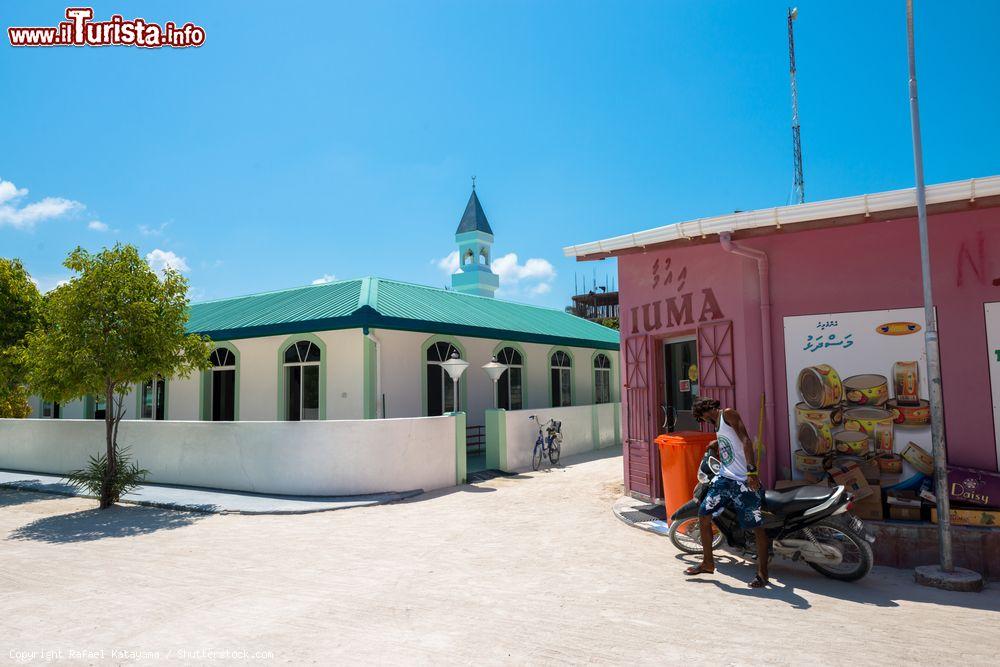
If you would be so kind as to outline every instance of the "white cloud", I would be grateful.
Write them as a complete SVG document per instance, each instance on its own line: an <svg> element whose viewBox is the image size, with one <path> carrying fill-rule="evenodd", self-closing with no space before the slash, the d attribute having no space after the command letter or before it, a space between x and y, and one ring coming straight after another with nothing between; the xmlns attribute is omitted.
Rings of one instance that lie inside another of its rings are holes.
<svg viewBox="0 0 1000 667"><path fill-rule="evenodd" d="M109 226L103 222L96 220L94 220L88 223L88 229L99 232L105 232L109 231Z"/></svg>
<svg viewBox="0 0 1000 667"><path fill-rule="evenodd" d="M19 189L11 182L0 179L0 204L2 204L24 196L28 193L28 190L23 188Z"/></svg>
<svg viewBox="0 0 1000 667"><path fill-rule="evenodd" d="M494 260L492 268L500 277L501 283L518 283L523 280L527 281L550 282L555 278L556 274L554 268L551 263L544 259L538 258L530 258L523 264L518 264L518 257L516 253L509 253Z"/></svg>
<svg viewBox="0 0 1000 667"><path fill-rule="evenodd" d="M146 261L155 272L163 274L166 269L170 269L182 273L190 270L185 258L178 256L172 251L165 251L157 248L146 255Z"/></svg>
<svg viewBox="0 0 1000 667"><path fill-rule="evenodd" d="M552 264L547 260L540 258L529 258L522 265L516 253L509 253L493 260L492 269L500 278L500 293L509 297L533 297L545 295L551 292L553 282L557 274ZM459 272L459 257L457 249L444 257L431 261L437 268L449 275Z"/></svg>
<svg viewBox="0 0 1000 667"><path fill-rule="evenodd" d="M336 276L329 274L325 274L322 276L312 281L312 285L319 285L328 283L332 282L336 280Z"/></svg>
<svg viewBox="0 0 1000 667"><path fill-rule="evenodd" d="M166 228L171 223L167 221L155 227L151 227L147 225L143 224L138 225L138 229L143 236L150 236L157 237L162 236Z"/></svg>
<svg viewBox="0 0 1000 667"><path fill-rule="evenodd" d="M46 197L40 200L21 206L17 201L28 194L27 188L18 188L11 182L0 179L0 226L7 225L19 229L32 229L37 223L56 218L84 209L84 205L79 202L59 197Z"/></svg>
<svg viewBox="0 0 1000 667"><path fill-rule="evenodd" d="M432 261L439 269L450 275L459 272L459 255L457 250L454 250L445 257Z"/></svg>

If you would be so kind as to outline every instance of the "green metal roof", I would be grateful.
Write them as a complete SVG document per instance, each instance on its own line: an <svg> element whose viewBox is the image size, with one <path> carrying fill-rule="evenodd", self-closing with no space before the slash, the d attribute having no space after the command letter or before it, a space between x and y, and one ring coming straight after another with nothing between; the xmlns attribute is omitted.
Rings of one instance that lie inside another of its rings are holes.
<svg viewBox="0 0 1000 667"><path fill-rule="evenodd" d="M392 329L617 350L619 346L619 332L562 311L390 280L370 277L192 304L187 330L221 340L353 328Z"/></svg>

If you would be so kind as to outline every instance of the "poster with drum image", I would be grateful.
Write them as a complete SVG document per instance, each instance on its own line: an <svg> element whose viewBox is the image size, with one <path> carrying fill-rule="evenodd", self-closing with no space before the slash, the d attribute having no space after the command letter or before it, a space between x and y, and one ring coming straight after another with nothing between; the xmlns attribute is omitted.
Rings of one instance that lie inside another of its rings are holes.
<svg viewBox="0 0 1000 667"><path fill-rule="evenodd" d="M882 488L911 488L932 472L931 444L924 337L925 320L923 308L911 308L785 317L784 327L792 475L796 479L821 476L827 468L855 463L877 466Z"/></svg>

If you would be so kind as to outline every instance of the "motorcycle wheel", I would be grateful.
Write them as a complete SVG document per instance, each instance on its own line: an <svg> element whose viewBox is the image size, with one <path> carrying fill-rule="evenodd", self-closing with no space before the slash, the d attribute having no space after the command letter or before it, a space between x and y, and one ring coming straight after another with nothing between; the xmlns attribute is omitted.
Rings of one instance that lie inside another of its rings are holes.
<svg viewBox="0 0 1000 667"><path fill-rule="evenodd" d="M557 465L560 457L560 445L554 441L550 446L548 454L551 465Z"/></svg>
<svg viewBox="0 0 1000 667"><path fill-rule="evenodd" d="M536 471L539 469L542 461L542 445L536 444L534 448L532 459L532 469Z"/></svg>
<svg viewBox="0 0 1000 667"><path fill-rule="evenodd" d="M867 575L872 568L874 559L871 547L867 540L846 522L830 519L825 519L810 527L816 540L821 544L839 548L843 561L836 565L828 565L806 561L810 567L829 578L842 581L856 581Z"/></svg>
<svg viewBox="0 0 1000 667"><path fill-rule="evenodd" d="M672 544L681 551L690 554L701 554L703 550L701 544L699 519L696 517L675 521L669 526L668 536ZM722 541L723 537L722 533L713 525L713 539L712 543L713 549L718 548Z"/></svg>

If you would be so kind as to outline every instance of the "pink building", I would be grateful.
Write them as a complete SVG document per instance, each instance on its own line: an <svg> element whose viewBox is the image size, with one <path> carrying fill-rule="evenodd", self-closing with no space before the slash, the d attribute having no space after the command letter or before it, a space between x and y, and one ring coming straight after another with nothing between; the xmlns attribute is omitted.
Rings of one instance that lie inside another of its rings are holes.
<svg viewBox="0 0 1000 667"><path fill-rule="evenodd" d="M739 410L753 434L763 413L767 481L801 476L808 470L811 451L849 451L852 439L901 462L901 483L919 476L918 449L931 450L926 416L926 361L923 357L924 319L914 190L909 189L688 221L564 249L582 261L618 257L620 288L623 428L626 487L635 496L662 498L658 456L652 441L659 432L696 428L689 411L694 397L708 394ZM1000 445L1000 176L927 187L934 298L939 329L949 464L997 471Z"/></svg>

